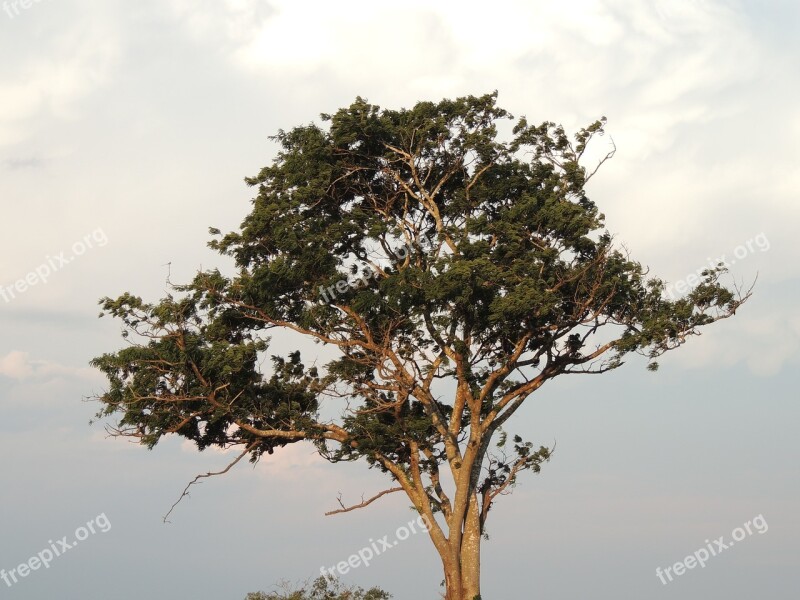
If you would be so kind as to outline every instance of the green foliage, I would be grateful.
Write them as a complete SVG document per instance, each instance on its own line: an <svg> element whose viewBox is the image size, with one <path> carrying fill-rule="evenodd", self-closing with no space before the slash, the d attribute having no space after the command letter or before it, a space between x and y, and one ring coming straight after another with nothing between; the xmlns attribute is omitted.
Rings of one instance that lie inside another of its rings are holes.
<svg viewBox="0 0 800 600"><path fill-rule="evenodd" d="M723 266L704 272L702 284L677 301L665 297L665 284L615 244L585 186L598 169L581 165L587 146L604 132L604 118L570 136L554 122L531 125L526 118L516 120L510 140L498 139L498 124L514 119L490 94L417 104L409 109L382 109L361 98L316 123L277 133L280 150L275 160L246 182L254 189L253 207L238 230L224 235L212 228L211 247L235 260L235 273L206 270L159 302L150 304L131 294L101 300L103 312L123 321L130 346L92 361L110 381L99 417L118 417L117 434L133 436L152 449L164 435L175 434L194 441L199 448L241 446L253 461L283 445L309 440L331 462L362 459L398 480L419 512L442 512L451 527L460 530L470 494L481 494L481 529L494 497L512 487L523 469L537 473L552 451L515 437L508 457L506 439L492 448L492 438L532 392L554 377L578 373L601 373L620 367L628 354L643 354L655 370L657 357L679 346L705 326L732 315L748 297L722 285ZM338 350L337 357L319 368L306 366L297 350L271 357L271 372L262 371L272 329L292 331ZM440 483L439 465L448 465L454 484L468 488L455 505ZM342 285L373 271L378 274L354 285Z"/></svg>
<svg viewBox="0 0 800 600"><path fill-rule="evenodd" d="M376 587L371 588L366 591L359 587L342 585L338 580L330 580L320 576L310 584L304 585L297 589L293 589L287 584L281 584L281 590L269 593L263 592L249 593L244 600L390 600L392 596L386 592Z"/></svg>

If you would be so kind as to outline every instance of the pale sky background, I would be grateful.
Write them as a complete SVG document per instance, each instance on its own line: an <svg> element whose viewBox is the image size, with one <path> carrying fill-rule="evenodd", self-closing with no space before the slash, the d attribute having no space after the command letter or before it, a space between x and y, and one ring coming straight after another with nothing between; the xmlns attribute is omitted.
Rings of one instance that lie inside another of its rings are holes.
<svg viewBox="0 0 800 600"><path fill-rule="evenodd" d="M150 451L105 437L102 428L87 426L98 405L82 400L103 389L104 381L87 366L92 356L121 347L118 323L97 319L97 298L132 291L154 301L164 293L168 262L175 282L187 279L197 268L228 264L205 247L208 226L234 229L248 211L252 191L242 183L275 156L268 136L349 104L358 94L388 108L497 89L501 106L532 121L553 120L573 130L604 115L618 152L590 184L590 195L607 216L608 227L651 272L675 282L755 239L732 268L738 282L759 278L754 297L739 313L661 361L661 371L651 375L638 360L604 377L556 380L530 401L513 428L539 443L558 442L558 451L539 476L529 476L492 512L484 555L484 597L488 600L795 599L800 581L800 497L797 384L800 331L797 227L800 223L800 8L795 1L714 0L440 1L139 0L42 0L16 14L11 1L0 6L0 288L13 284L89 235L93 248L0 307L0 569L10 570L103 512L113 525L9 588L0 580L0 599L242 600L247 592L313 576L412 519L407 501L393 495L361 512L324 518L341 490L350 501L382 489L383 478L362 465L332 466L315 459L310 447L299 446L201 485L164 526L161 518L194 474L222 467L230 457L210 451L201 455L175 440ZM401 600L436 599L442 572L430 542L420 534L342 579L350 584L381 585ZM664 586L655 574L761 513L770 527ZM292 349L276 336L272 351Z"/></svg>

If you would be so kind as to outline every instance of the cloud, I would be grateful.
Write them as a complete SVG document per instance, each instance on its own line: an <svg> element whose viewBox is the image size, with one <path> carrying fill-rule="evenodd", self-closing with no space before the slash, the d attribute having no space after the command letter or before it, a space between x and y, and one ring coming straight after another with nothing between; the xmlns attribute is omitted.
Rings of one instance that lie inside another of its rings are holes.
<svg viewBox="0 0 800 600"><path fill-rule="evenodd" d="M257 34L268 18L274 15L276 11L272 3L261 0L168 0L166 4L169 8L178 25L183 29L196 41L220 46L229 51L235 51L237 47L249 43Z"/></svg>
<svg viewBox="0 0 800 600"><path fill-rule="evenodd" d="M269 477L277 476L284 478L294 478L298 469L302 469L310 467L317 467L328 464L310 443L304 442L298 442L274 450L273 454L265 454L259 462L258 471L263 475ZM239 446L225 449L211 446L205 452L216 455L224 455L231 462L241 453L243 448ZM185 439L180 442L180 447L183 452L194 454L198 451L195 443ZM243 462L239 464L250 464Z"/></svg>
<svg viewBox="0 0 800 600"><path fill-rule="evenodd" d="M641 178L649 182L648 199L663 218L681 211L693 211L699 223L726 199L724 191L713 186L723 180L736 190L736 179L698 178L695 171L709 167L694 164L698 148L686 148L686 127L708 129L749 109L744 90L751 94L765 57L746 20L721 0L675 0L644 3L634 0L576 0L560 3L533 3L522 0L504 0L479 16L454 0L433 3L416 0L402 3L356 0L308 5L287 0L275 0L259 14L255 0L195 4L185 0L169 0L188 32L223 50L235 67L279 79L281 92L288 96L315 91L325 97L365 95L371 100L387 106L452 95L500 90L502 104L513 111L526 111L531 119L556 119L572 130L606 114L610 120L609 131L619 147L614 169L629 181L649 157L671 152L654 182L652 172ZM706 180L715 200L699 205L700 190L687 195L685 181L696 183ZM619 220L627 228L641 231L641 223L629 224L634 215ZM658 234L656 240L667 238L663 228L651 224Z"/></svg>
<svg viewBox="0 0 800 600"><path fill-rule="evenodd" d="M2 79L3 92L0 96L0 147L24 141L30 134L41 126L41 120L46 117L61 119L74 118L79 110L77 102L104 85L110 78L113 66L119 54L119 42L113 23L103 19L81 19L76 26L66 29L49 39L45 38L34 50L15 56L15 68L11 75L5 74Z"/></svg>
<svg viewBox="0 0 800 600"><path fill-rule="evenodd" d="M686 370L727 368L739 365L746 366L753 375L768 377L775 375L784 369L797 364L800 357L800 320L795 316L793 307L775 307L765 310L750 305L758 300L757 295L738 311L734 319L713 325L699 337L690 339L684 347L672 354L662 362L669 361Z"/></svg>
<svg viewBox="0 0 800 600"><path fill-rule="evenodd" d="M574 110L601 91L614 91L643 110L634 123L664 132L675 119L708 117L719 108L698 92L723 89L754 75L759 53L745 23L722 2L695 0L660 1L655 5L629 0L579 0L563 3L532 3L521 0L506 0L478 17L457 1L443 0L434 4L417 0L402 3L353 0L310 6L288 0L275 0L262 10L263 3L252 0L195 3L188 0L170 0L169 4L187 31L210 44L223 43L232 61L243 68L281 71L294 78L325 69L338 79L372 88L389 85L402 94L439 81L432 93L474 84L474 76L480 72L489 91L499 82L516 82L521 86L512 93L525 101L554 103ZM647 119L664 108L675 115L672 119ZM685 106L676 106L677 101L687 101Z"/></svg>
<svg viewBox="0 0 800 600"><path fill-rule="evenodd" d="M13 158L2 161L3 166L10 170L27 169L35 169L42 168L46 163L46 161L40 158L34 157L29 157L25 158Z"/></svg>
<svg viewBox="0 0 800 600"><path fill-rule="evenodd" d="M27 353L17 351L13 351L3 357L0 357L0 375L15 379L21 380L30 378L34 374L34 370L31 364Z"/></svg>
<svg viewBox="0 0 800 600"><path fill-rule="evenodd" d="M0 376L21 381L47 381L62 377L95 380L99 378L98 372L88 367L77 368L65 366L49 361L31 359L29 353L20 351L12 351L4 356L0 356Z"/></svg>

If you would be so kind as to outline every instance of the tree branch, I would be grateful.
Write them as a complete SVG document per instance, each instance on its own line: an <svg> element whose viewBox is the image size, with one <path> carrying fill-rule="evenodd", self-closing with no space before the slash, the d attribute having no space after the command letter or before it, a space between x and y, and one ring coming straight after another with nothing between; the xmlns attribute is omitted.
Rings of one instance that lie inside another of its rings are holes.
<svg viewBox="0 0 800 600"><path fill-rule="evenodd" d="M198 475L186 486L178 500L173 505L163 518L163 523L169 523L167 519L184 497L188 496L190 487L198 483L200 479L226 474L229 471L254 448L261 443L261 440L257 440L250 443L240 455L223 470L216 472L210 472Z"/></svg>
<svg viewBox="0 0 800 600"><path fill-rule="evenodd" d="M371 498L365 501L362 494L362 502L356 505L345 507L341 500L341 493L337 500L342 508L331 511L325 513L325 516L349 512L358 509L363 508L385 495L400 491L404 491L404 488L400 487L395 487L382 491Z"/></svg>

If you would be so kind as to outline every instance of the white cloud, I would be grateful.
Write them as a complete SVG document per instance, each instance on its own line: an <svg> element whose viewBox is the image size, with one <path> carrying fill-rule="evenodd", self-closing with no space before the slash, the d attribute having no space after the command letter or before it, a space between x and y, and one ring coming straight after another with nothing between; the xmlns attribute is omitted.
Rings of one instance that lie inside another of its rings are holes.
<svg viewBox="0 0 800 600"><path fill-rule="evenodd" d="M62 377L92 380L100 380L99 371L86 367L77 368L65 366L54 362L43 360L35 360L30 357L29 353L20 351L12 351L4 356L0 356L0 376L23 381L29 380L38 381L47 381Z"/></svg>
<svg viewBox="0 0 800 600"><path fill-rule="evenodd" d="M34 373L34 369L29 360L29 357L27 353L17 351L13 351L3 357L0 357L0 375L19 380L30 378Z"/></svg>
<svg viewBox="0 0 800 600"><path fill-rule="evenodd" d="M790 242L797 215L797 147L794 142L800 123L796 106L780 98L768 98L757 88L764 70L771 65L764 42L757 39L745 17L723 0L657 0L651 4L630 0L577 0L553 4L503 0L487 11L456 0L393 2L356 1L299 3L288 0L168 0L165 5L175 27L196 46L197 61L210 61L209 79L219 75L217 58L223 55L244 79L266 81L276 90L271 109L312 117L319 111L332 110L359 93L385 106L409 105L416 100L500 89L500 104L534 119L559 119L571 130L605 113L619 153L591 184L590 193L607 215L609 227L631 248L633 256L653 265L655 274L672 273L679 277L751 235L764 230L775 246L768 259L788 277L797 272L800 250ZM81 102L115 76L112 70L125 46L123 14L108 13L99 21L72 21L41 51L29 52L0 100L0 141L24 134L45 113L67 118L81 110ZM100 170L89 178L115 193L159 197L152 189L168 189L167 176L155 171L122 189ZM770 121L775 133L764 134L760 147L751 140L756 114ZM290 127L283 113L259 121L258 127ZM153 249L160 254L186 245L185 236ZM74 198L70 218L82 218L89 211ZM216 98L198 98L199 111L212 110ZM7 243L19 251L31 236L20 236L20 241ZM61 300L55 287L43 301ZM783 131L776 127L783 113L789 116ZM158 207L181 207L179 199ZM170 160L153 147L151 156ZM207 172L202 181L218 184ZM74 183L66 175L61 189ZM763 215L764 222L753 223L755 214ZM197 85L188 73L186 85Z"/></svg>
<svg viewBox="0 0 800 600"><path fill-rule="evenodd" d="M763 377L771 377L790 365L797 363L800 358L800 322L793 314L793 309L773 310L760 310L751 303L759 299L755 296L748 304L744 305L733 318L710 326L700 337L691 338L687 344L666 359L684 369L703 369L726 368L742 365L747 367L751 373Z"/></svg>
<svg viewBox="0 0 800 600"><path fill-rule="evenodd" d="M17 55L13 77L3 77L3 92L0 96L0 147L23 141L30 133L40 125L39 121L44 117L67 119L75 117L79 100L87 96L107 82L119 53L119 39L112 24L93 19L85 19L76 26L44 42L32 52Z"/></svg>
<svg viewBox="0 0 800 600"><path fill-rule="evenodd" d="M521 0L506 0L479 14L463 3L447 0L433 4L419 0L402 3L350 0L334 3L304 3L276 0L268 11L257 13L255 0L197 4L184 0L171 0L172 8L192 34L216 45L222 43L235 65L251 70L279 73L285 84L312 76L372 95L378 90L383 102L501 89L504 104L538 111L551 118L574 118L573 126L584 125L587 113L593 118L613 108L613 130L624 145L624 154L637 160L674 145L677 124L712 120L742 108L732 95L719 97L724 90L753 78L757 71L759 50L745 23L721 2L687 0L651 5L637 1L581 0L558 3L532 3Z"/></svg>

